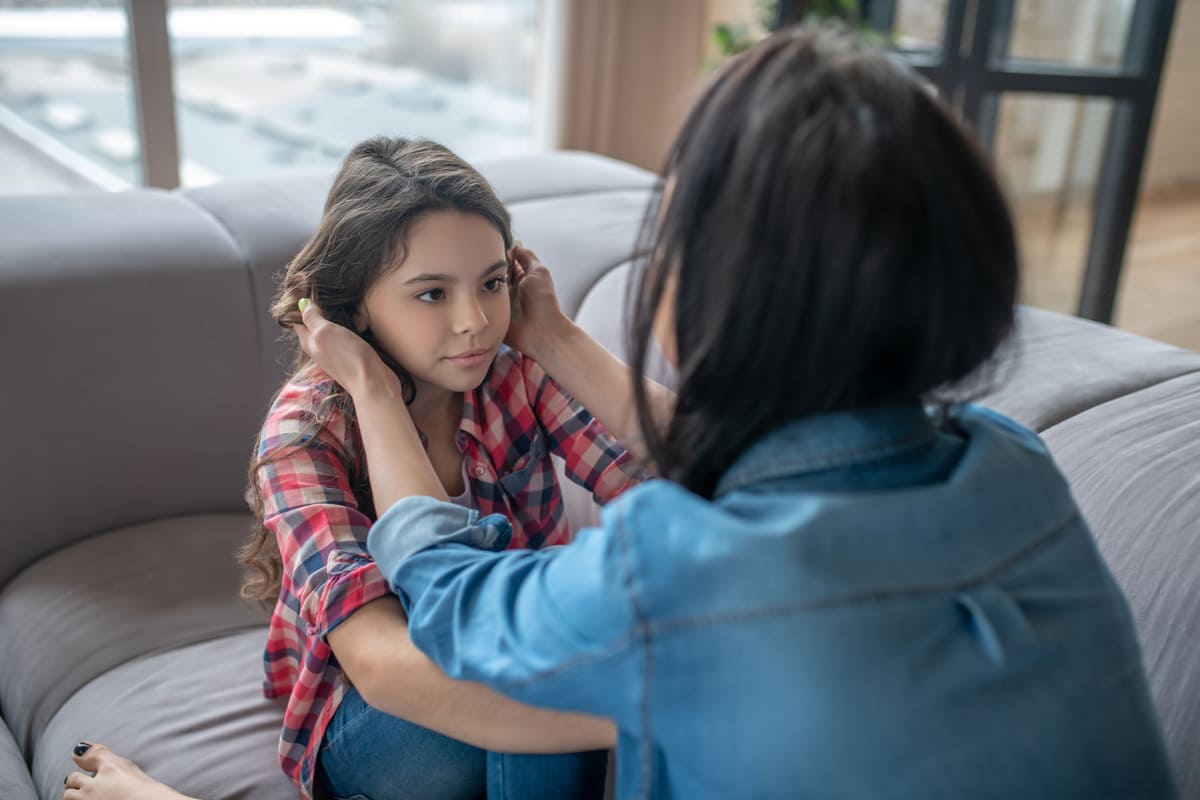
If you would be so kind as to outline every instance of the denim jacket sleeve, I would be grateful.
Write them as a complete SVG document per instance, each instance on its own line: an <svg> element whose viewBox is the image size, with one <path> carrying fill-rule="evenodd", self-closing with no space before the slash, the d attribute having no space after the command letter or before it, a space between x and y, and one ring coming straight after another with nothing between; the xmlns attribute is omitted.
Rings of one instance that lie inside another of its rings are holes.
<svg viewBox="0 0 1200 800"><path fill-rule="evenodd" d="M632 705L642 644L629 580L630 567L620 530L594 529L582 530L571 545L539 550L502 550L512 533L507 520L501 515L480 516L476 511L422 497L409 497L395 504L372 526L367 546L408 614L410 638L450 677L483 683L523 702L546 707L589 712L619 719L626 704Z"/></svg>

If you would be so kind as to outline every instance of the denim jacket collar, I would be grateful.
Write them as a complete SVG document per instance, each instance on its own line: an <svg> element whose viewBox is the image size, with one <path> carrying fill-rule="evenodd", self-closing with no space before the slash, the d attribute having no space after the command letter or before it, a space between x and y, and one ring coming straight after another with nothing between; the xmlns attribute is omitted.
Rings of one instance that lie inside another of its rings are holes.
<svg viewBox="0 0 1200 800"><path fill-rule="evenodd" d="M928 443L936 436L936 428L922 405L914 404L816 415L789 422L763 436L740 455L719 481L715 493L716 497L765 481L816 472L889 457Z"/></svg>

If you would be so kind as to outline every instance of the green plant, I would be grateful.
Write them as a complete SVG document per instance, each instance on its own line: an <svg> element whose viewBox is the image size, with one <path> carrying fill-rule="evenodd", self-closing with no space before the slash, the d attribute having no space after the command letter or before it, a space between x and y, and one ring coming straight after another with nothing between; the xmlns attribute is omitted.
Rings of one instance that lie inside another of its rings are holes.
<svg viewBox="0 0 1200 800"><path fill-rule="evenodd" d="M757 26L744 22L716 24L713 33L713 39L716 50L722 58L734 55L748 49L762 37L759 31L770 31L775 27L778 10L778 0L756 0L755 5Z"/></svg>
<svg viewBox="0 0 1200 800"><path fill-rule="evenodd" d="M816 25L831 20L838 20L856 32L867 43L873 46L885 46L890 43L890 37L868 27L865 22L860 0L800 0L800 25ZM763 37L759 30L768 32L775 29L779 12L779 0L755 0L757 26L744 22L719 24L714 27L713 42L719 57L725 58L747 50Z"/></svg>

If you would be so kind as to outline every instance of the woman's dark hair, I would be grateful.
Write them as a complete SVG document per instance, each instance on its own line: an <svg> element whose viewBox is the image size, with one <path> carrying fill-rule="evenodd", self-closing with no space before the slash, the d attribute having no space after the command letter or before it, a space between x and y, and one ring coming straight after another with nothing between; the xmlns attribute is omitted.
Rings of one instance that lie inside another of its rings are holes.
<svg viewBox="0 0 1200 800"><path fill-rule="evenodd" d="M355 317L370 287L402 262L407 233L417 220L437 211L456 211L478 215L491 222L502 235L506 252L513 244L509 213L486 180L474 168L440 144L428 140L376 137L357 144L345 158L333 183L316 233L286 268L270 311L272 318L287 330L301 321L297 303L304 297L313 300L329 320L354 329ZM258 487L258 471L269 462L308 442L339 412L350 430L355 430L355 413L348 394L331 381L320 387L323 399L313 419L299 430L292 440L253 458L249 468L247 499L255 518L249 539L237 552L238 561L247 569L241 595L270 606L279 595L282 564L278 545L263 523L264 506ZM371 515L373 511L365 465L352 465L350 479L360 509ZM411 402L415 392L410 376L380 347L369 330L361 334L402 379L406 401ZM297 347L292 335L295 357L289 380L313 368L310 359Z"/></svg>
<svg viewBox="0 0 1200 800"><path fill-rule="evenodd" d="M885 55L863 49L841 30L791 30L776 34L732 60L713 78L688 117L665 162L666 188L645 226L647 256L633 288L629 349L635 375L644 375L656 313L667 291L672 291L679 376L677 405L668 423L655 423L640 381L635 381L635 400L651 460L661 474L706 497L722 474L748 445L785 422L808 415L928 400L934 392L967 377L988 360L1012 328L1019 264L1012 221L988 160L969 134L914 73Z"/></svg>

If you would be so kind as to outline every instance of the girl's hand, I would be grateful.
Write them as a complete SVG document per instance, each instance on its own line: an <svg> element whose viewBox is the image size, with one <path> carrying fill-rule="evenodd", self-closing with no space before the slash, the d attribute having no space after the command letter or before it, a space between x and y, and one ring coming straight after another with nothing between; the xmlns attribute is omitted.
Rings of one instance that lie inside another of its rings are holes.
<svg viewBox="0 0 1200 800"><path fill-rule="evenodd" d="M547 347L552 345L555 338L569 327L570 322L560 308L550 271L530 249L517 245L511 250L511 260L513 265L512 286L512 315L506 341L509 345L536 360L540 360L540 354Z"/></svg>
<svg viewBox="0 0 1200 800"><path fill-rule="evenodd" d="M321 369L353 396L372 388L385 388L400 393L400 380L365 340L350 329L327 320L313 302L303 299L300 303L302 325L293 326L301 347Z"/></svg>

